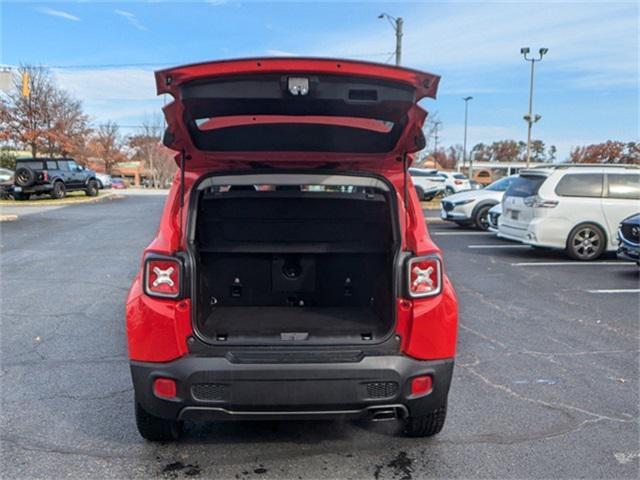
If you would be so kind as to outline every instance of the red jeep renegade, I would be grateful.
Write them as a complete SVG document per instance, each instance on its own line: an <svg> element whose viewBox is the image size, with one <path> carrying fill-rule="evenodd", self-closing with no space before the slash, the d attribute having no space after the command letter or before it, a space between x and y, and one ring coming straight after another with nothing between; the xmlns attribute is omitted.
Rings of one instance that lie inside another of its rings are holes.
<svg viewBox="0 0 640 480"><path fill-rule="evenodd" d="M443 429L454 360L457 330L457 299L444 270L440 251L429 237L421 208L407 171L414 153L425 146L421 128L427 112L416 104L425 97L435 98L439 77L428 73L377 64L348 60L274 58L224 61L173 68L156 72L158 94L170 94L175 100L164 108L168 126L163 143L175 151L179 170L171 187L157 236L144 252L141 269L129 292L126 310L128 344L135 395L135 411L139 433L148 440L177 439L184 420L201 421L277 419L370 418L378 421L400 418L409 436L429 436Z"/></svg>

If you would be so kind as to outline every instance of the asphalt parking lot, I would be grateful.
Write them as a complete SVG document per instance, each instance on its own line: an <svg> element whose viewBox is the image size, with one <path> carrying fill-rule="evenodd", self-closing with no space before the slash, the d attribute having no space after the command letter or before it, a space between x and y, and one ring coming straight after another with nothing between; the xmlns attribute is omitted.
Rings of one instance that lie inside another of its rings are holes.
<svg viewBox="0 0 640 480"><path fill-rule="evenodd" d="M130 282L138 269L141 251L156 231L165 196L130 196L111 202L34 210L0 226L2 471L2 478L348 478L405 479L429 477L486 478L637 478L639 467L639 326L640 296L633 292L639 283L638 267L612 258L588 265L571 262L561 254L526 248L479 233L444 224L430 224L430 233L443 250L446 268L459 294L461 319L457 362L450 399L448 420L442 433L433 439L409 439L400 435L397 423L285 422L189 425L184 439L175 444L146 444L136 433L124 333L124 302Z"/></svg>

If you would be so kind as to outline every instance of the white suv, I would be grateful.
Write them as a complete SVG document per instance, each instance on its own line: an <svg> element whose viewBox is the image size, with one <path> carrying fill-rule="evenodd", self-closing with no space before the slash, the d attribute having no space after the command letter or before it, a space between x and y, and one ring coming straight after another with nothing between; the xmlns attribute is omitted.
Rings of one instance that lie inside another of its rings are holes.
<svg viewBox="0 0 640 480"><path fill-rule="evenodd" d="M489 226L488 217L488 212L492 207L501 202L503 196L512 183L517 177L511 176L500 179L480 190L471 190L458 193L448 196L441 201L441 218L462 225L472 225L481 230L487 230Z"/></svg>
<svg viewBox="0 0 640 480"><path fill-rule="evenodd" d="M446 186L444 177L440 176L438 170L432 169L409 168L409 173L416 190L417 195L419 199L429 201L438 195L442 194L445 190Z"/></svg>
<svg viewBox="0 0 640 480"><path fill-rule="evenodd" d="M578 260L593 260L599 257L606 251L615 251L617 247L616 230L619 223L626 217L640 210L640 167L633 165L595 165L566 164L522 170L502 199L503 214L499 217L498 236L536 246L564 249L569 256Z"/></svg>
<svg viewBox="0 0 640 480"><path fill-rule="evenodd" d="M445 189L444 194L446 196L464 191L471 190L471 185L469 180L464 174L455 172L449 172L439 171L438 175L444 178Z"/></svg>

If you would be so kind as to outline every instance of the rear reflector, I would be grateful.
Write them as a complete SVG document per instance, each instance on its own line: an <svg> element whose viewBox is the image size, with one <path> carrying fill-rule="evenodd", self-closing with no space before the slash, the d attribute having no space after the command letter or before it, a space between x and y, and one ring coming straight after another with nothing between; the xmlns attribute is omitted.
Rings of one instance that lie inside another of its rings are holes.
<svg viewBox="0 0 640 480"><path fill-rule="evenodd" d="M411 382L411 396L417 396L424 395L428 393L432 390L432 377L428 375L413 378Z"/></svg>
<svg viewBox="0 0 640 480"><path fill-rule="evenodd" d="M176 397L176 384L175 380L166 378L156 378L153 384L153 391L156 396L160 398L172 399Z"/></svg>
<svg viewBox="0 0 640 480"><path fill-rule="evenodd" d="M182 275L182 264L178 259L171 257L150 256L145 261L145 274L144 283L145 293L151 296L176 299L180 296Z"/></svg>
<svg viewBox="0 0 640 480"><path fill-rule="evenodd" d="M441 262L439 258L435 256L421 257L411 258L408 263L408 290L411 297L416 298L431 296L439 294L441 290L442 276Z"/></svg>

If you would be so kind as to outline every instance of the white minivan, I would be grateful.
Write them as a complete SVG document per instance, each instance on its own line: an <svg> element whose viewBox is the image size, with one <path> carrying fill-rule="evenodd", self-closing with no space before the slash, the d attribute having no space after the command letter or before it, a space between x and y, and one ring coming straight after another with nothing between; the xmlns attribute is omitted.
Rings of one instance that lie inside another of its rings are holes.
<svg viewBox="0 0 640 480"><path fill-rule="evenodd" d="M536 246L564 249L569 256L578 260L594 260L607 251L617 250L616 228L623 219L640 210L640 167L636 165L611 165L561 164L523 170L507 190L502 200L502 213L498 222L498 236Z"/></svg>

